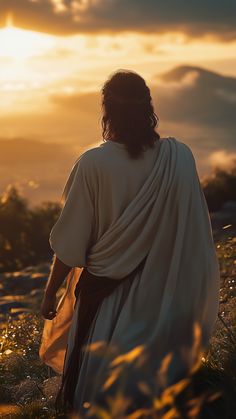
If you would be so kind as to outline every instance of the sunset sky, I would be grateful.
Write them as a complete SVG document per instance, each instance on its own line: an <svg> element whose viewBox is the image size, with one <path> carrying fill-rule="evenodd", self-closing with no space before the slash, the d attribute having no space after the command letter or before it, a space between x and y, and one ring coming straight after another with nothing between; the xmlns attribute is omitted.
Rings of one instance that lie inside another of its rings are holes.
<svg viewBox="0 0 236 419"><path fill-rule="evenodd" d="M236 156L236 117L236 0L202 0L195 1L171 0L4 0L0 0L0 148L0 195L6 190L7 185L14 184L33 204L48 200L59 200L65 181L74 162L82 151L102 143L100 120L101 114L100 91L104 82L111 73L122 68L136 71L145 79L151 91L155 110L160 120L158 130L161 136L175 136L191 146L194 153L201 179L216 166L231 167Z"/></svg>

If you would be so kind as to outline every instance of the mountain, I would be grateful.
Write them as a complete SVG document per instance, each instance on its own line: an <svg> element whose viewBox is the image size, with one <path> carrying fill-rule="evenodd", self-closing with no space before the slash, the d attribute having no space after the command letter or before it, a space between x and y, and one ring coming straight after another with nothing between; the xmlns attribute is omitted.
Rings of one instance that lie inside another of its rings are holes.
<svg viewBox="0 0 236 419"><path fill-rule="evenodd" d="M175 81L180 82L187 74L195 72L198 73L200 78L202 82L218 85L222 83L225 87L225 84L232 85L235 89L236 85L236 78L232 77L228 77L224 76L219 73L215 72L196 66L185 65L181 65L174 68L169 71L165 72L158 76L162 78L162 80L169 81Z"/></svg>
<svg viewBox="0 0 236 419"><path fill-rule="evenodd" d="M163 119L181 122L189 122L232 130L236 129L235 107L236 103L236 78L226 76L195 66L190 66L184 65L173 69L160 75L153 77L157 81L155 89L155 95L158 99L158 106Z"/></svg>

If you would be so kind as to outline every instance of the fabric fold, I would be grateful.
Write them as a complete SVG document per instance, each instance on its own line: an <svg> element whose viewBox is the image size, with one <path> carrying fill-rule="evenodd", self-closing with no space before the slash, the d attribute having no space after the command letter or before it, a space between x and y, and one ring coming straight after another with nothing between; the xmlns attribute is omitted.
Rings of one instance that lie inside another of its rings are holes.
<svg viewBox="0 0 236 419"><path fill-rule="evenodd" d="M127 352L140 345L147 347L152 355L149 379L153 382L151 374L165 355L171 352L176 353L184 347L189 349L189 358L186 354L186 365L180 363L178 357L170 370L169 384L184 371L191 368L196 360L190 356L194 337L194 331L198 325L200 347L206 347L211 336L218 312L220 279L219 266L212 234L210 218L205 198L200 183L193 154L188 146L175 138L169 137L161 141L160 149L149 175L137 193L122 212L99 238L88 247L86 254L86 267L91 274L116 280L123 278L135 269L144 257L147 257L142 271L132 283L129 292L113 330L108 346L117 345L121 354ZM78 410L82 403L81 394L94 401L102 391L104 381L109 371L109 363L105 356L98 365L88 353L82 364L75 394L75 406ZM94 326L88 339L88 343L94 343L101 338L108 336L112 317L112 311L119 296L119 291L115 290L102 304L99 308ZM63 232L66 228L66 221L62 230L59 222L54 229L54 236L63 241ZM127 380L127 391L132 391L135 385L135 379L131 373ZM96 379L92 385L88 378L95 375ZM78 326L74 320L72 336ZM72 337L69 341L69 347L73 347ZM107 320L107 313L110 313L111 321ZM75 275L69 280L76 281ZM50 337L47 343L50 345Z"/></svg>

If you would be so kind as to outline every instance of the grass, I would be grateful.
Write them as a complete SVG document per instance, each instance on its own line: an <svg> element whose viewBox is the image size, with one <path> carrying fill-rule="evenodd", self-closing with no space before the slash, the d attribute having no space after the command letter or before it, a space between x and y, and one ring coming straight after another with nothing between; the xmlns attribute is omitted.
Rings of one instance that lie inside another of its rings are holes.
<svg viewBox="0 0 236 419"><path fill-rule="evenodd" d="M96 407L92 417L103 419L127 418L132 419L147 418L176 419L180 418L219 419L234 419L236 409L236 335L235 331L236 317L236 289L235 285L236 261L236 255L235 250L236 238L228 235L216 243L221 272L220 307L218 319L208 348L202 359L198 368L191 376L190 381L184 380L173 388L169 388L158 398L153 398L152 407L147 410L140 409L126 416L122 414L126 401L125 395L121 393L116 394L113 398L108 400L108 408ZM70 417L63 414L56 416L54 408L54 396L47 387L46 383L57 379L57 375L53 370L42 363L39 358L38 353L43 325L43 320L38 314L38 307L36 304L36 312L23 314L17 318L7 315L0 325L0 418L48 418L52 419ZM143 382L140 387L144 395L147 390Z"/></svg>

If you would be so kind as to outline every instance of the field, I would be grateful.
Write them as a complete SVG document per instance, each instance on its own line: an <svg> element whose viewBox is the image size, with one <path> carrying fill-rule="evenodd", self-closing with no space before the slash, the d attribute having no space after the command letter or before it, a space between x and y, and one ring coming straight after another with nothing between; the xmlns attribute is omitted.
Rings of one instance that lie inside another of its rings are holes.
<svg viewBox="0 0 236 419"><path fill-rule="evenodd" d="M113 400L108 410L98 409L95 416L102 419L127 417L131 419L146 418L178 419L179 418L234 419L236 409L236 336L235 332L236 316L236 289L235 285L236 261L236 237L230 236L230 232L226 232L216 243L221 272L220 307L218 318L208 349L202 358L201 366L192 374L190 382L185 382L163 394L161 399L154 398L152 402L153 406L149 414L140 411L126 416L122 415L122 409L125 403L125 395L119 396ZM43 320L38 313L43 289L31 294L28 299L28 312L22 309L22 313L14 314L14 310L1 317L0 333L0 417L7 418L56 418L54 407L54 402L56 391L59 385L59 376L39 360L38 351L43 324ZM66 417L62 413L60 417Z"/></svg>

